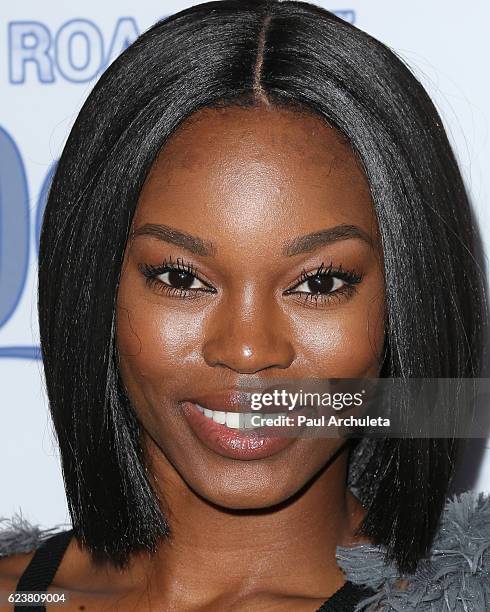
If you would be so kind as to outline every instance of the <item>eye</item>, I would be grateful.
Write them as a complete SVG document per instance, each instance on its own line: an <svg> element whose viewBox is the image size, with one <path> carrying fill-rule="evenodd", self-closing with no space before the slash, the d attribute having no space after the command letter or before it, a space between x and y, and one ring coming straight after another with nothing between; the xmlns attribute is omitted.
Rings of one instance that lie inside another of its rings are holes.
<svg viewBox="0 0 490 612"><path fill-rule="evenodd" d="M179 258L175 262L171 259L164 261L161 265L139 264L138 267L146 279L148 286L157 291L165 293L170 296L185 298L197 297L204 292L209 292L216 293L215 289L200 279L193 265L185 262Z"/></svg>
<svg viewBox="0 0 490 612"><path fill-rule="evenodd" d="M154 277L172 288L185 290L194 289L207 289L207 285L206 285L190 272L183 270L171 269Z"/></svg>
<svg viewBox="0 0 490 612"><path fill-rule="evenodd" d="M315 306L325 304L334 299L339 300L343 298L347 299L353 295L356 289L356 285L362 281L362 275L355 272L342 269L342 265L334 269L331 263L327 269L323 263L315 271L309 272L303 271L299 280L289 289L284 293L291 294L303 297L305 302L310 302Z"/></svg>
<svg viewBox="0 0 490 612"><path fill-rule="evenodd" d="M326 294L331 293L340 289L346 284L346 281L332 275L322 274L323 275L318 274L310 277L300 284L295 287L296 291L304 293L321 294Z"/></svg>

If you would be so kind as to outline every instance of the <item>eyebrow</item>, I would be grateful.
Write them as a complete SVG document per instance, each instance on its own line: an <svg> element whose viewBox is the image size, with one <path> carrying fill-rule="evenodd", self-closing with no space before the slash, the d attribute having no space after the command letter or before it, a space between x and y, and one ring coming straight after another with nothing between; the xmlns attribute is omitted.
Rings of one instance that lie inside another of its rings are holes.
<svg viewBox="0 0 490 612"><path fill-rule="evenodd" d="M372 247L372 240L366 232L357 226L344 224L330 228L324 229L305 235L294 238L283 245L282 255L289 257L304 253L311 252L321 247L338 241L352 239L360 239ZM146 224L132 232L132 239L141 236L149 236L180 247L194 254L205 256L216 254L216 248L213 242L166 225L158 224Z"/></svg>
<svg viewBox="0 0 490 612"><path fill-rule="evenodd" d="M297 237L286 243L283 248L283 256L294 256L300 254L314 251L318 248L338 241L352 239L359 239L365 242L372 247L373 243L369 235L364 230L354 225L343 224L329 228L320 230L303 236Z"/></svg>
<svg viewBox="0 0 490 612"><path fill-rule="evenodd" d="M212 242L176 229L166 225L156 224L146 224L132 232L132 238L139 236L149 236L178 246L194 254L204 256L213 255L216 250Z"/></svg>

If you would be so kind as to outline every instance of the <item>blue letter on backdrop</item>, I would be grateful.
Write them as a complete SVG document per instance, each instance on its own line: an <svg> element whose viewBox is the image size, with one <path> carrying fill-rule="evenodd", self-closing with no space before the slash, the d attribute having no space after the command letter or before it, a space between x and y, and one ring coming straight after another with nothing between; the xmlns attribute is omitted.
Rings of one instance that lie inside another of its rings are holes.
<svg viewBox="0 0 490 612"><path fill-rule="evenodd" d="M138 28L135 19L130 17L123 17L118 19L109 49L108 55L106 59L106 67L128 47L135 41L139 34Z"/></svg>
<svg viewBox="0 0 490 612"><path fill-rule="evenodd" d="M36 66L39 80L43 83L50 83L54 82L53 66L53 61L49 54L51 42L51 36L47 27L41 22L11 22L9 25L9 75L11 83L25 83L26 71L25 64L32 61Z"/></svg>
<svg viewBox="0 0 490 612"><path fill-rule="evenodd" d="M85 19L75 19L67 22L61 27L56 36L56 56L58 69L65 79L74 82L87 82L94 78L103 67L104 55L102 33L93 22Z"/></svg>

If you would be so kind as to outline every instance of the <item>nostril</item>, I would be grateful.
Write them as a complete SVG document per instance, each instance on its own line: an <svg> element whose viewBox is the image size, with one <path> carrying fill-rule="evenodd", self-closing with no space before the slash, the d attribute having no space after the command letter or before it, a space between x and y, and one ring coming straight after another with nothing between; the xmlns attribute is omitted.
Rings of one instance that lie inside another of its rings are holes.
<svg viewBox="0 0 490 612"><path fill-rule="evenodd" d="M234 371L246 374L253 374L263 370L275 368L284 369L289 367L295 358L295 352L290 342L285 339L273 339L269 337L256 338L256 342L251 342L248 338L244 341L235 341L231 336L225 337L220 335L207 340L201 349L204 360L208 366L222 366Z"/></svg>

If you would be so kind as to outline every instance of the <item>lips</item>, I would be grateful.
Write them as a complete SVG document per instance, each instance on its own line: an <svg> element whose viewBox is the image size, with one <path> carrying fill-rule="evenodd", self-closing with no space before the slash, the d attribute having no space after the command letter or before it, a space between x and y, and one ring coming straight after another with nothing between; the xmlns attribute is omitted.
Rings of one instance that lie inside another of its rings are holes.
<svg viewBox="0 0 490 612"><path fill-rule="evenodd" d="M252 429L247 429L247 420L250 416L249 394L240 392L229 392L225 393L202 395L191 400L183 402L182 409L189 426L198 439L209 449L222 456L242 460L262 459L276 454L294 442L295 438L267 436Z"/></svg>

